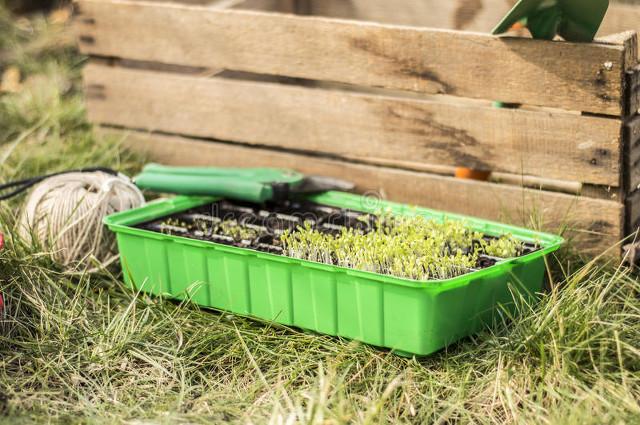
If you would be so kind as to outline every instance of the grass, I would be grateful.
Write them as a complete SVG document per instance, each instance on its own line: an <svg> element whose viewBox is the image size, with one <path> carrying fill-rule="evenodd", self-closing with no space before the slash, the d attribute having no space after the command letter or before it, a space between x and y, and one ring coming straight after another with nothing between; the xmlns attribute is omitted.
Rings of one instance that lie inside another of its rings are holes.
<svg viewBox="0 0 640 425"><path fill-rule="evenodd" d="M601 269L593 264L578 268L561 259L564 270L537 306L521 305L521 315L423 360L401 358L357 343L289 329L134 293L123 287L117 269L97 275L69 276L62 273L39 249L12 238L12 228L21 199L0 203L0 229L9 236L6 248L0 252L0 291L6 295L9 307L0 332L0 423L213 423L334 424L347 423L616 424L640 422L640 282L624 270ZM105 165L133 173L144 161L123 150L117 140L96 140L85 118L78 73L83 60L69 47L65 29L40 17L16 20L0 8L0 68L17 67L22 75L21 88L16 94L0 94L0 181L86 165Z"/></svg>

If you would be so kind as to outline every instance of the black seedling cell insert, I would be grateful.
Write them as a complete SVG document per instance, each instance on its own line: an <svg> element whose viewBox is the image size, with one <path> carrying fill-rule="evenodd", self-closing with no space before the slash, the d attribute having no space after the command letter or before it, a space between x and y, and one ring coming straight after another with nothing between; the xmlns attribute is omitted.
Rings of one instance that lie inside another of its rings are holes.
<svg viewBox="0 0 640 425"><path fill-rule="evenodd" d="M282 204L262 205L226 200L223 200L137 225L141 229L244 248L275 254L284 254L280 237L285 230L293 231L307 223L319 232L335 235L340 234L343 228L351 228L366 233L375 229L377 218L370 214L323 205L307 201L288 201ZM482 254L478 257L477 270L490 267L503 259ZM524 244L520 257L539 250L538 246L531 244ZM467 250L467 253L475 251L481 244L477 239ZM484 236L485 240L496 239L490 236Z"/></svg>

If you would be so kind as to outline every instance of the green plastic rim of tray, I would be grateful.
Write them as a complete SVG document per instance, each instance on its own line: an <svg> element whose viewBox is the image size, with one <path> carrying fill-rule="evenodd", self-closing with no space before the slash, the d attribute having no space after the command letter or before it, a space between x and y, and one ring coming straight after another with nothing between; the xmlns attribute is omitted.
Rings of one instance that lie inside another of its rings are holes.
<svg viewBox="0 0 640 425"><path fill-rule="evenodd" d="M493 35L507 32L515 23L522 22L528 28L534 38L551 40L558 34L568 41L585 42L591 42L598 31L603 20L609 5L609 0L520 0L497 26L493 31Z"/></svg>

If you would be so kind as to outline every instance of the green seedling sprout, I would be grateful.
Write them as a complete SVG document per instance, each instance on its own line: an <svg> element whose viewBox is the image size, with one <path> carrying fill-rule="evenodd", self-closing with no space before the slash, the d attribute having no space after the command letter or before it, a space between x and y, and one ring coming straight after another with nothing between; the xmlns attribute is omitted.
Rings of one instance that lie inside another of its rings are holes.
<svg viewBox="0 0 640 425"><path fill-rule="evenodd" d="M518 256L522 249L522 244L516 239L512 235L508 234L496 239L488 241L484 241L482 249L485 254L490 256L502 258L512 258Z"/></svg>
<svg viewBox="0 0 640 425"><path fill-rule="evenodd" d="M468 272L476 267L480 255L508 258L518 255L523 245L511 235L487 241L483 239L483 234L470 230L463 221L450 220L438 221L419 216L408 216L396 217L384 211L375 221L376 225L372 232L367 233L351 228L343 228L339 234L335 235L320 232L309 223L300 226L294 231L286 231L280 236L285 255L295 258L341 266L366 271L416 280L448 279ZM477 249L471 249L475 241L481 241Z"/></svg>
<svg viewBox="0 0 640 425"><path fill-rule="evenodd" d="M237 221L233 219L229 219L223 221L215 227L214 232L215 233L223 236L227 236L233 238L237 242L254 240L259 236L257 231L254 229L239 225Z"/></svg>

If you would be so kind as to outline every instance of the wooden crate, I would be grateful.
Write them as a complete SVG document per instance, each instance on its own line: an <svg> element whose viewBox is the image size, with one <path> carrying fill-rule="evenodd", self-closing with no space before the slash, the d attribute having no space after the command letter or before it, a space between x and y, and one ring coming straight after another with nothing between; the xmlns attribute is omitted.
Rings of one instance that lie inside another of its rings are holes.
<svg viewBox="0 0 640 425"><path fill-rule="evenodd" d="M309 173L337 176L354 180L359 191L373 191L393 200L553 231L564 231L584 253L599 254L633 232L640 224L640 140L638 47L632 25L640 26L640 8L614 3L603 27L606 36L591 44L544 41L443 29L447 27L488 31L510 5L503 0L450 1L412 0L388 6L381 0L253 0L192 4L114 0L82 0L77 3L77 27L80 50L91 57L84 71L89 117L107 133L122 136L128 146L145 152L157 161L176 164L291 167ZM462 180L452 177L456 165L495 171L491 182ZM493 108L493 100L521 105L516 108ZM392 24L367 22L367 18L388 20Z"/></svg>

